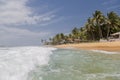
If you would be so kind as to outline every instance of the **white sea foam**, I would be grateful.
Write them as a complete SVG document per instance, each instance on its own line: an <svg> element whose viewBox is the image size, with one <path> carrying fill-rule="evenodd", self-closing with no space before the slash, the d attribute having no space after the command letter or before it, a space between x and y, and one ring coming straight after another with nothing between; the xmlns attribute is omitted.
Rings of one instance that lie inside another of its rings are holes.
<svg viewBox="0 0 120 80"><path fill-rule="evenodd" d="M89 80L96 78L99 79L103 79L107 77L118 77L119 79L120 75L119 73L99 73L97 74L88 74L84 75L88 78L86 79Z"/></svg>
<svg viewBox="0 0 120 80"><path fill-rule="evenodd" d="M28 74L31 70L33 70L36 66L40 65L39 66L48 64L49 58L49 57L52 53L52 50L55 50L55 48L41 47L15 47L11 48L7 48L5 49L6 48L2 49L0 47L0 80L27 80Z"/></svg>
<svg viewBox="0 0 120 80"><path fill-rule="evenodd" d="M97 52L98 52L106 54L120 54L119 52L112 52L100 50L92 50L90 51Z"/></svg>

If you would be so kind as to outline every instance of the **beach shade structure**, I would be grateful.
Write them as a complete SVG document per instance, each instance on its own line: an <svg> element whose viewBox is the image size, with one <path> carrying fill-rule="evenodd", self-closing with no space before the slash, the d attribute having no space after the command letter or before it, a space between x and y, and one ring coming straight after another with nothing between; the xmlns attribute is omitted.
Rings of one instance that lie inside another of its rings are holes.
<svg viewBox="0 0 120 80"><path fill-rule="evenodd" d="M111 34L111 36L118 36L119 40L120 38L120 32L115 33Z"/></svg>
<svg viewBox="0 0 120 80"><path fill-rule="evenodd" d="M110 35L113 41L115 41L120 40L120 32L115 32L117 33L114 33Z"/></svg>

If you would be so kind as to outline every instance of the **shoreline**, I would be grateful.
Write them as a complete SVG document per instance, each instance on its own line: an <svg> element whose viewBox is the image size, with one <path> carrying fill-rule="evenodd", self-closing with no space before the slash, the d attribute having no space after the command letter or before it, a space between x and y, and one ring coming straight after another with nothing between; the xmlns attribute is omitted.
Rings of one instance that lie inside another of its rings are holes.
<svg viewBox="0 0 120 80"><path fill-rule="evenodd" d="M86 50L100 50L114 52L120 52L120 41L116 41L112 42L99 42L85 43L71 44L67 44L57 45L53 47L60 48L64 48L62 49L69 48L81 49Z"/></svg>

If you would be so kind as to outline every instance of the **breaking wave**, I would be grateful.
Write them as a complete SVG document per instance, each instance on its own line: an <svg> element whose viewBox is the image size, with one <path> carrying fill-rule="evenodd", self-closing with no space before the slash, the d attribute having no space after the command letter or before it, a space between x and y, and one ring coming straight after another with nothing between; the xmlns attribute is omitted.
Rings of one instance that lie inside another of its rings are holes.
<svg viewBox="0 0 120 80"><path fill-rule="evenodd" d="M55 48L43 47L14 47L10 48L0 48L0 80L27 80L28 74L31 70L32 70L37 66L47 65L49 60L49 56L51 55L53 50L55 50Z"/></svg>

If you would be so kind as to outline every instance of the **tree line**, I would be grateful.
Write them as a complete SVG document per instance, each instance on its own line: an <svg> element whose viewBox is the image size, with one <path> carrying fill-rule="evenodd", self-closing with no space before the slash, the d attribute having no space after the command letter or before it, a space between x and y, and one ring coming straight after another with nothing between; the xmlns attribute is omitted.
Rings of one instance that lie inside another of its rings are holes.
<svg viewBox="0 0 120 80"><path fill-rule="evenodd" d="M63 33L56 34L54 37L48 39L50 40L49 41L44 43L46 44L50 44L54 45L59 44L74 43L79 42L84 42L99 41L101 39L106 39L107 41L110 35L111 34L117 32L119 32L120 30L120 16L116 13L112 11L108 13L106 14L108 15L104 15L101 11L96 10L92 15L92 17L89 17L86 22L84 26L79 28L75 27L76 28L72 29L71 33L70 33L67 35L66 35Z"/></svg>

